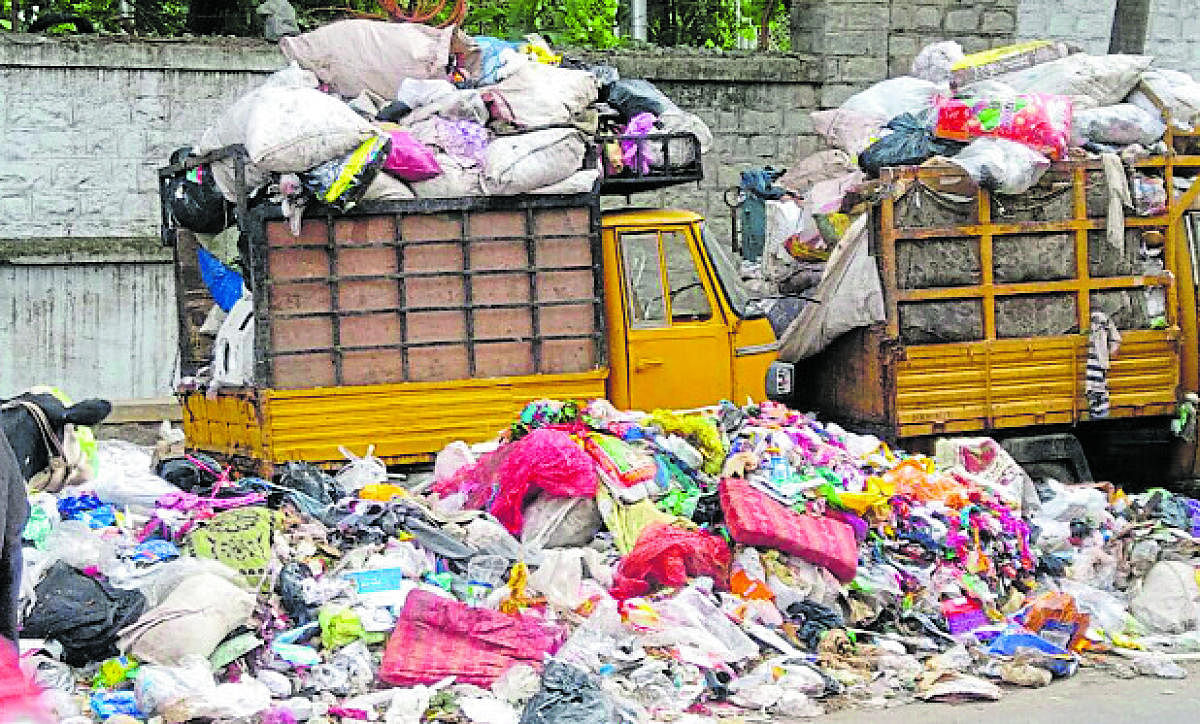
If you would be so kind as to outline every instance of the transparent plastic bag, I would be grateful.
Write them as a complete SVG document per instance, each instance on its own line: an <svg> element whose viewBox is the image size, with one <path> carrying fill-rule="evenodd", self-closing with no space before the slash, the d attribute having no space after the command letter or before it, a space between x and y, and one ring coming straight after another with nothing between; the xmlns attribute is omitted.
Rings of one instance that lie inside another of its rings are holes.
<svg viewBox="0 0 1200 724"><path fill-rule="evenodd" d="M1023 194L1038 182L1051 164L1050 160L1030 147L1018 142L995 138L978 138L950 160L955 164L963 168L980 187L1004 194L1015 195Z"/></svg>
<svg viewBox="0 0 1200 724"><path fill-rule="evenodd" d="M152 468L151 449L120 440L104 440L97 443L97 453L99 460L99 470L89 486L102 501L121 507L132 507L153 508L157 500L165 494L181 492L179 488L151 472Z"/></svg>
<svg viewBox="0 0 1200 724"><path fill-rule="evenodd" d="M1087 141L1103 144L1122 146L1133 144L1140 144L1148 147L1162 138L1166 128L1158 113L1152 113L1131 103L1124 103L1115 105L1077 111L1073 117L1073 145L1081 145Z"/></svg>
<svg viewBox="0 0 1200 724"><path fill-rule="evenodd" d="M340 445L338 449L349 462L336 474L335 479L347 492L355 493L367 485L387 482L387 469L385 464L378 458L374 456L374 445L370 445L364 457L359 457Z"/></svg>

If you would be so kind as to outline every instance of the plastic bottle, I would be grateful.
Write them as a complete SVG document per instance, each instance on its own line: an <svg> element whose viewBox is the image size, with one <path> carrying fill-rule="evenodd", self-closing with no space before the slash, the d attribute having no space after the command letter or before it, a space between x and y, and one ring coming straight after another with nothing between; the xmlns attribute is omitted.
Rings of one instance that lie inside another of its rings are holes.
<svg viewBox="0 0 1200 724"><path fill-rule="evenodd" d="M770 477L773 484L777 485L781 485L787 482L791 476L791 469L787 460L778 447L770 447L767 451L769 458L769 463Z"/></svg>

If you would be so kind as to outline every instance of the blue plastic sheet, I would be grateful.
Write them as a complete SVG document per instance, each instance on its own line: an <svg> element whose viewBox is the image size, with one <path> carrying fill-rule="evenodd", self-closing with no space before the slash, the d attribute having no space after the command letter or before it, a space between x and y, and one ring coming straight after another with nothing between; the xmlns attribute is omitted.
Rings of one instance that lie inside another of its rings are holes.
<svg viewBox="0 0 1200 724"><path fill-rule="evenodd" d="M199 269L203 281L212 295L214 300L222 310L229 312L242 295L243 279L240 274L224 264L215 256L202 246L197 246L197 253Z"/></svg>

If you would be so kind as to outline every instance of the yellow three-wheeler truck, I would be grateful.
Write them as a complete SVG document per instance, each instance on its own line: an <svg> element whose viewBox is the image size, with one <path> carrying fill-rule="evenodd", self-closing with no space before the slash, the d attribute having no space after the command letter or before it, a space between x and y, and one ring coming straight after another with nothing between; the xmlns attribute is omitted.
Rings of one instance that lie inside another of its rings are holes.
<svg viewBox="0 0 1200 724"><path fill-rule="evenodd" d="M507 425L531 398L609 398L617 407L639 409L698 407L724 399L744 401L791 393L791 365L776 362L777 342L770 324L746 293L731 253L706 233L701 216L684 210L601 212L599 189L587 194L461 198L365 203L345 214L309 215L294 236L278 207L240 208L239 220L254 301L255 359L253 384L214 390L189 385L181 389L184 427L190 446L225 457L256 461L264 470L293 459L327 464L343 460L339 445L362 454L369 444L390 463L427 462L451 440L485 440ZM210 303L196 284L194 235L176 228L164 211L164 227L175 247L185 375L209 361L194 325ZM181 170L171 166L161 173L165 181ZM699 177L698 153L692 171Z"/></svg>

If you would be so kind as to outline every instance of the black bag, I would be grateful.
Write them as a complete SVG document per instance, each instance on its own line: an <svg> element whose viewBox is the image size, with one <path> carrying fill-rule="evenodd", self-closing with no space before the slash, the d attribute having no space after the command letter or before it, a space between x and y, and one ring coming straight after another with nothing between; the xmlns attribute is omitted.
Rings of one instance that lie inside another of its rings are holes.
<svg viewBox="0 0 1200 724"><path fill-rule="evenodd" d="M629 119L641 113L650 113L658 117L665 111L678 108L675 103L650 82L642 79L620 79L608 86L607 98L601 98L621 113L625 118Z"/></svg>
<svg viewBox="0 0 1200 724"><path fill-rule="evenodd" d="M877 141L859 154L859 165L870 177L878 177L882 168L890 167L918 165L936 155L954 156L966 144L935 138L931 132L917 117L910 113L905 113L892 119L887 125L893 132Z"/></svg>
<svg viewBox="0 0 1200 724"><path fill-rule="evenodd" d="M147 608L147 601L140 591L118 589L103 581L89 577L75 570L62 560L50 568L41 582L35 586L36 602L25 619L22 636L58 640L64 647L63 661L78 668L90 662L99 662L118 654L116 644L120 630L136 622Z"/></svg>
<svg viewBox="0 0 1200 724"><path fill-rule="evenodd" d="M198 233L218 233L230 225L230 219L225 198L216 185L214 176L209 165L202 164L169 180L166 189L171 215L183 227ZM171 157L171 163L177 163L189 156L190 148L177 149Z"/></svg>

